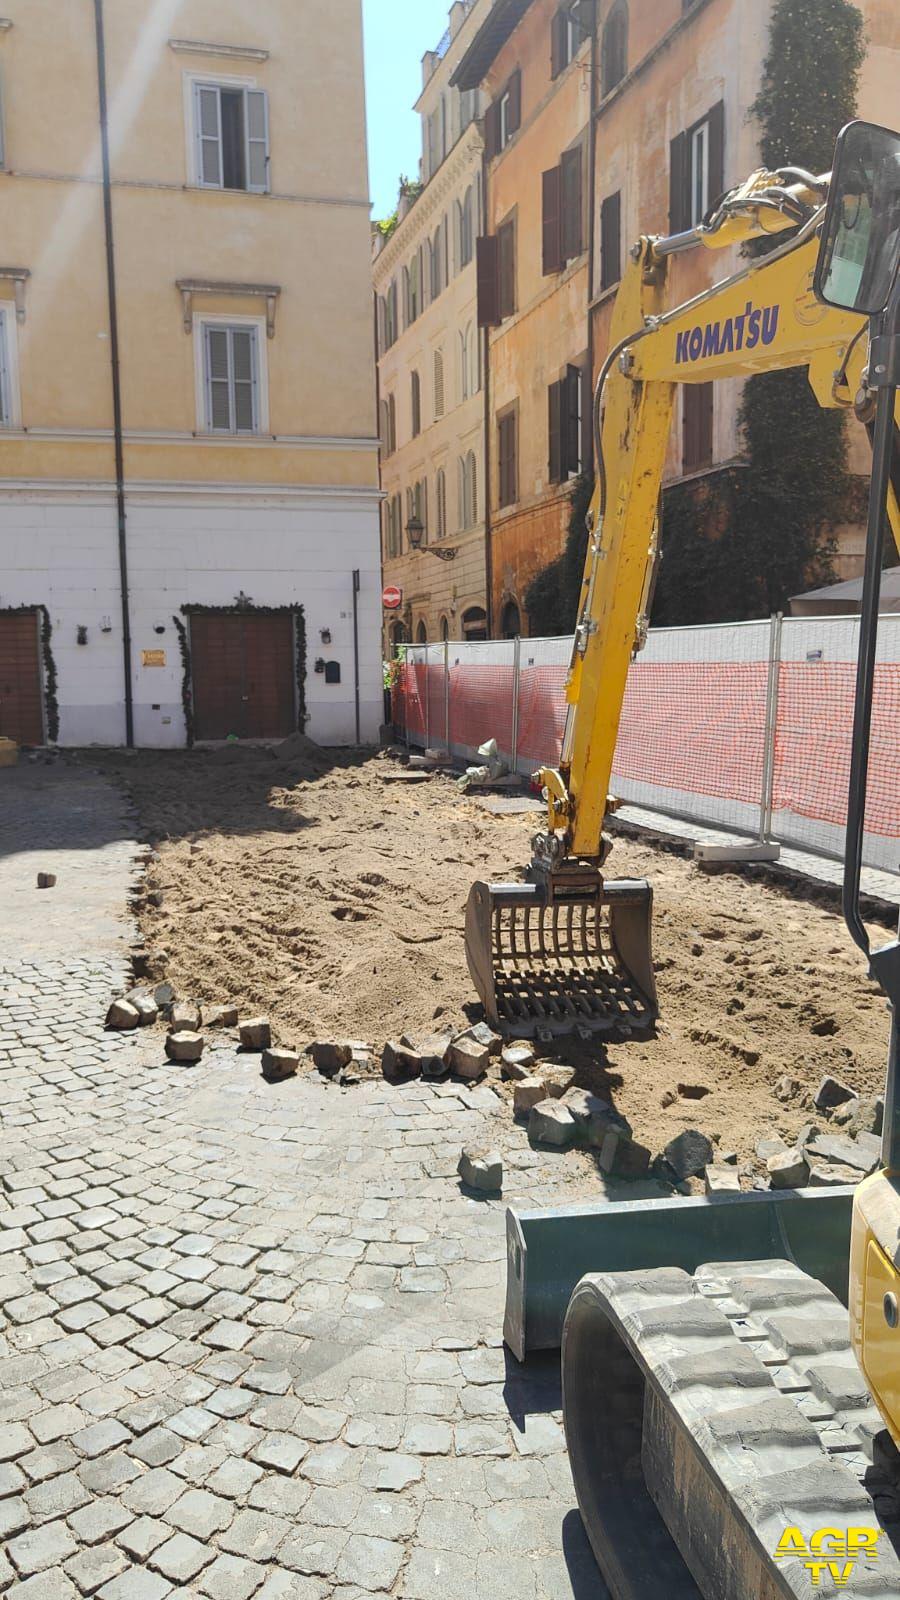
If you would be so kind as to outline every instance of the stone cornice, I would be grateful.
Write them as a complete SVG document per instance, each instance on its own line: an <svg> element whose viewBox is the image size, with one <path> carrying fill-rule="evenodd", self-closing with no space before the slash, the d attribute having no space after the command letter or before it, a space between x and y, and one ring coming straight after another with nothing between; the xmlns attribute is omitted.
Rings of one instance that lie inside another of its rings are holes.
<svg viewBox="0 0 900 1600"><path fill-rule="evenodd" d="M437 211L442 209L467 177L471 178L479 169L483 148L483 138L479 125L473 122L461 137L407 215L399 224L391 238L374 261L373 272L377 284L390 279L397 267L431 230L429 226Z"/></svg>

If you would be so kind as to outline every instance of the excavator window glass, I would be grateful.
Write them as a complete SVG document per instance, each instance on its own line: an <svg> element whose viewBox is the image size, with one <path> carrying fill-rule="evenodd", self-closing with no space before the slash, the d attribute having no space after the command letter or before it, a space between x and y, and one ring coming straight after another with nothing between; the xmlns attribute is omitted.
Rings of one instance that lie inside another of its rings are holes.
<svg viewBox="0 0 900 1600"><path fill-rule="evenodd" d="M816 294L825 303L872 317L885 309L900 262L900 134L863 122L850 123L838 138L822 243L815 279Z"/></svg>

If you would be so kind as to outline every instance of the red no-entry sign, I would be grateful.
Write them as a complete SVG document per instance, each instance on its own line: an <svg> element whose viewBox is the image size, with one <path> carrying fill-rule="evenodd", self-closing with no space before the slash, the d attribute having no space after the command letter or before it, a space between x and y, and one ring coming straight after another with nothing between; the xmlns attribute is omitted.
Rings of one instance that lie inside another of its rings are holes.
<svg viewBox="0 0 900 1600"><path fill-rule="evenodd" d="M403 598L403 592L401 588L394 586L389 586L384 589L382 598L384 609L389 610L399 609L401 607Z"/></svg>

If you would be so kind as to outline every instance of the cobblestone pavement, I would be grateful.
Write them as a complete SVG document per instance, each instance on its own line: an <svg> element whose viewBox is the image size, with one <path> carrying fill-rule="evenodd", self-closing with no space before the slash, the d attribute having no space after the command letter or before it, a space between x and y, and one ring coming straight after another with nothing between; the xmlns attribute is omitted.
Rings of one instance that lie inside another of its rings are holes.
<svg viewBox="0 0 900 1600"><path fill-rule="evenodd" d="M577 1163L536 1156L498 1114L491 1092L451 1084L393 1089L378 1081L344 1091L308 1076L272 1088L259 1079L258 1059L217 1044L194 1069L165 1064L158 1031L122 1040L101 1032L106 1000L124 973L125 906L136 854L117 798L88 777L55 774L30 786L19 833L2 790L0 888L50 835L41 831L69 787L94 784L94 801L58 842L58 888L39 894L39 922L17 958L8 895L0 901L0 1589L18 1600L99 1594L101 1600L159 1600L177 1592L222 1600L353 1600L375 1592L413 1600L604 1597L576 1510L561 1432L558 1366L550 1359L519 1368L501 1347L505 1203L464 1198L454 1175L461 1143L485 1133L506 1147L507 1201L575 1199L586 1181ZM103 862L108 904L90 903L92 862Z"/></svg>

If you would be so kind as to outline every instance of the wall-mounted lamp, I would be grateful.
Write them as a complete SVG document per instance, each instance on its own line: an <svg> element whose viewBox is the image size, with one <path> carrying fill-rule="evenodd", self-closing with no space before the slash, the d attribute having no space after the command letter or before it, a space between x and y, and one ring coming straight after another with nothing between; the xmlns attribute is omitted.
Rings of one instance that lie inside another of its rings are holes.
<svg viewBox="0 0 900 1600"><path fill-rule="evenodd" d="M76 641L79 646L86 646L88 643L88 627L82 624L77 626L76 637Z"/></svg>
<svg viewBox="0 0 900 1600"><path fill-rule="evenodd" d="M406 530L411 550L415 552L421 551L425 532L425 528L421 519L415 513L409 520L406 526ZM447 562L454 561L459 553L457 548L428 547L426 553L436 556L440 560Z"/></svg>
<svg viewBox="0 0 900 1600"><path fill-rule="evenodd" d="M155 634L160 635L164 635L166 631L166 628L164 624L158 624L154 626L154 630Z"/></svg>
<svg viewBox="0 0 900 1600"><path fill-rule="evenodd" d="M325 627L320 630L320 638L323 645L328 647L332 642L332 634L329 628Z"/></svg>

